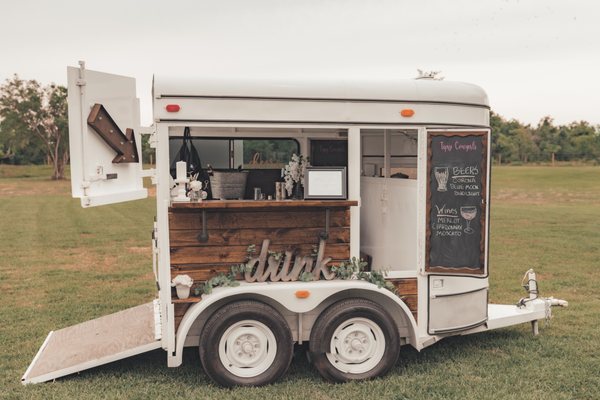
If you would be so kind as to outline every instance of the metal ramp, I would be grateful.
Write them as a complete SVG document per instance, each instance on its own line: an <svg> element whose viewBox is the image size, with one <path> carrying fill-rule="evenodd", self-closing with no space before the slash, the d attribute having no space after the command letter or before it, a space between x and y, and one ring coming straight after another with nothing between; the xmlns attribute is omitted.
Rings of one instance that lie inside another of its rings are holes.
<svg viewBox="0 0 600 400"><path fill-rule="evenodd" d="M158 308L158 301L155 301L59 330L50 332L31 364L21 379L23 384L38 383L47 381L87 369L150 351L161 347Z"/></svg>

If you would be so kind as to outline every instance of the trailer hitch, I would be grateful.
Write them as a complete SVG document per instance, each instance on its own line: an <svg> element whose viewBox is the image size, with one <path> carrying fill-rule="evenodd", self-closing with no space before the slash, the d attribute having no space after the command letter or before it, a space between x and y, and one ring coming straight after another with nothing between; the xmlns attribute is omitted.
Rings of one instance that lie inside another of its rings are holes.
<svg viewBox="0 0 600 400"><path fill-rule="evenodd" d="M527 307L528 303L532 303L540 300L544 302L546 311L546 322L548 322L552 316L551 309L552 306L568 307L568 303L566 300L556 299L553 297L539 297L539 287L536 274L533 269L529 269L525 274L522 280L522 287L528 292L529 296L520 299L517 304L518 309ZM531 322L533 336L537 336L539 333L539 323L537 319Z"/></svg>

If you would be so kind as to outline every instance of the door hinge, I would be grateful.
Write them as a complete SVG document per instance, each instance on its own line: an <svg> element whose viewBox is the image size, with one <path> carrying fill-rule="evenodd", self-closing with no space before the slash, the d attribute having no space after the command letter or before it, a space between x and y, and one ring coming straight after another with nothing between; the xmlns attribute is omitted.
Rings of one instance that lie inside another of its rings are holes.
<svg viewBox="0 0 600 400"><path fill-rule="evenodd" d="M153 302L154 324L154 334L155 340L161 340L162 338L162 323L160 309L160 302L158 299L154 299Z"/></svg>

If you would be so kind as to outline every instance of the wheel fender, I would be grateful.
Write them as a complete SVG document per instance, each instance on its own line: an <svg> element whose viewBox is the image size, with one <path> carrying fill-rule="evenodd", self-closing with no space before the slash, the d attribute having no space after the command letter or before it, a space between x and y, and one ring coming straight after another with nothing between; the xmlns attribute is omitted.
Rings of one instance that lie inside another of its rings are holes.
<svg viewBox="0 0 600 400"><path fill-rule="evenodd" d="M168 367L176 367L182 365L182 357L185 341L189 331L198 317L208 310L222 302L226 303L237 298L252 298L260 300L261 297L270 299L277 303L283 308L295 313L304 313L310 311L327 302L331 304L339 299L350 297L362 297L380 302L384 307L397 306L397 313L390 309L387 310L397 322L404 318L408 326L410 343L417 347L416 337L417 327L413 315L404 302L397 296L388 290L365 281L353 280L331 280L333 281L264 283L242 283L236 287L215 288L211 294L201 296L202 300L189 308L183 318L177 330L175 354L168 356ZM296 291L309 291L311 295L307 298L296 297Z"/></svg>
<svg viewBox="0 0 600 400"><path fill-rule="evenodd" d="M410 310L403 301L387 289L378 289L376 285L370 285L373 287L357 289L352 289L337 293L329 298L325 307L320 311L322 312L327 308L340 301L350 298L363 298L373 301L381 306L386 313L390 315L393 324L395 324L396 328L405 327L408 332L408 342L418 350L417 337L417 324ZM322 338L317 337L310 341L311 351L326 352L329 350L329 343Z"/></svg>

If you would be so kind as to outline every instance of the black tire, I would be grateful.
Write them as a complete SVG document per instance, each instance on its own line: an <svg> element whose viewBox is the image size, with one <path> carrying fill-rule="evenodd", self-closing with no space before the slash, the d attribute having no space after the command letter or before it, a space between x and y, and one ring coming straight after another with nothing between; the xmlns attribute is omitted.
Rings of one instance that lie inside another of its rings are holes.
<svg viewBox="0 0 600 400"><path fill-rule="evenodd" d="M340 301L327 308L319 317L311 330L310 341L310 359L322 377L329 381L336 382L344 382L371 379L386 374L394 366L398 359L400 346L398 330L392 318L384 309L374 302L366 299L354 298ZM334 338L334 334L339 335Z"/></svg>
<svg viewBox="0 0 600 400"><path fill-rule="evenodd" d="M201 363L207 375L218 384L226 387L239 386L259 386L268 384L283 376L289 367L293 353L293 341L291 332L285 320L278 311L261 302L248 300L231 303L224 306L211 316L204 327L200 336L199 349ZM261 360L257 367L246 363L255 363Z"/></svg>

